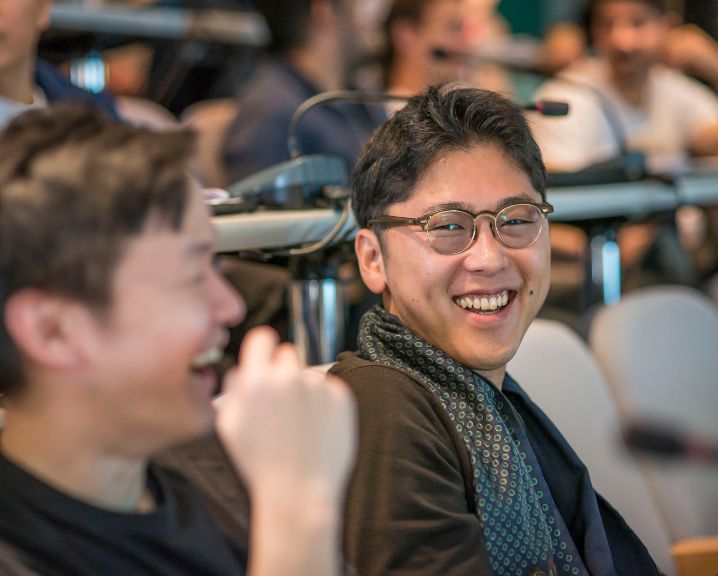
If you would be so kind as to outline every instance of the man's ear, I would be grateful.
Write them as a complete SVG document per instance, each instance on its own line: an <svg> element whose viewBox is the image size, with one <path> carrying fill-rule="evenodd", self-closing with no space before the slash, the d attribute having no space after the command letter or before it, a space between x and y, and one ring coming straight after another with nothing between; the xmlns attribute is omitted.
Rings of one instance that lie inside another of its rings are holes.
<svg viewBox="0 0 718 576"><path fill-rule="evenodd" d="M366 228L362 228L357 233L355 239L355 251L361 275L364 282L371 291L377 294L383 293L387 287L387 283L384 262L384 258L379 240L375 232Z"/></svg>
<svg viewBox="0 0 718 576"><path fill-rule="evenodd" d="M5 306L5 321L7 331L23 356L36 365L58 370L67 370L79 367L87 357L88 323L91 317L90 311L76 302L35 289L25 289L19 291L10 297Z"/></svg>

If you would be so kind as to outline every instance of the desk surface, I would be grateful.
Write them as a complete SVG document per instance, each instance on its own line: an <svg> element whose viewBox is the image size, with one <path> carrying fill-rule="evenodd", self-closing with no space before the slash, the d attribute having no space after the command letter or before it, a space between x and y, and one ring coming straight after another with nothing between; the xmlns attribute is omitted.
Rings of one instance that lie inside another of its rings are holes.
<svg viewBox="0 0 718 576"><path fill-rule="evenodd" d="M330 232L339 218L340 212L328 209L309 210L277 211L262 211L245 214L214 216L213 221L217 235L216 248L217 252L230 252L240 250L267 249L278 249L318 241ZM340 233L339 238L352 233L355 227L355 218L351 215Z"/></svg>
<svg viewBox="0 0 718 576"><path fill-rule="evenodd" d="M674 209L678 205L674 187L656 180L639 181L641 182L550 189L547 194L547 200L554 205L555 210L550 219L556 221L568 222L603 218L640 218L656 212Z"/></svg>
<svg viewBox="0 0 718 576"><path fill-rule="evenodd" d="M190 10L175 8L138 7L119 4L107 4L100 7L89 7L83 5L54 3L51 14L51 27L58 29L75 30L140 37L171 39L199 39L223 43L258 47L266 45L269 40L269 33L264 20L256 13L250 12L219 10Z"/></svg>
<svg viewBox="0 0 718 576"><path fill-rule="evenodd" d="M556 207L551 219L555 221L574 222L599 218L641 218L654 213L676 208L680 202L676 187L657 181L650 180L634 183L552 189L547 193L548 200ZM331 230L340 214L332 210L301 210L297 211L263 211L247 214L216 216L213 220L217 233L217 250L225 252L269 248L282 248L320 240ZM695 199L702 198L704 203L718 204L718 172L709 179L707 175L685 175L685 185ZM355 220L351 216L342 230L342 236L350 235L355 227Z"/></svg>
<svg viewBox="0 0 718 576"><path fill-rule="evenodd" d="M702 206L714 206L718 205L718 167L713 167L685 173L675 178L675 183L676 191L679 202L686 204L692 204Z"/></svg>

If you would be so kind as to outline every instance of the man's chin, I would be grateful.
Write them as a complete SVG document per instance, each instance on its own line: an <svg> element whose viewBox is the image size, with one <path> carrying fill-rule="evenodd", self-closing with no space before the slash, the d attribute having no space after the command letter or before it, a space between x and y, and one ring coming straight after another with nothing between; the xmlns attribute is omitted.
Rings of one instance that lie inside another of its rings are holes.
<svg viewBox="0 0 718 576"><path fill-rule="evenodd" d="M487 373L494 373L498 371L504 370L508 362L514 356L513 352L506 349L492 351L486 355L486 347L477 345L476 349L483 349L481 356L466 354L456 354L452 356L462 364L471 369L482 374Z"/></svg>

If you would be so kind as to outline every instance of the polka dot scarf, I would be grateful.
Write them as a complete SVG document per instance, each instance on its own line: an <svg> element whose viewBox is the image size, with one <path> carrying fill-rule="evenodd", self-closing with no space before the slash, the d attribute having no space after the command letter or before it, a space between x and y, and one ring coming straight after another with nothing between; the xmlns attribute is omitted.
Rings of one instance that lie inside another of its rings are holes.
<svg viewBox="0 0 718 576"><path fill-rule="evenodd" d="M555 547L562 545L553 537L554 520L551 507L542 502L543 494L536 487L537 482L514 428L518 417L500 392L471 369L463 366L414 334L395 317L377 306L364 315L360 326L359 343L359 357L399 369L416 380L437 397L469 451L474 477L476 510L483 528L485 544L494 574L511 576L532 573L538 568L546 574L556 574ZM564 573L575 573L559 559L565 554L558 554L559 564Z"/></svg>

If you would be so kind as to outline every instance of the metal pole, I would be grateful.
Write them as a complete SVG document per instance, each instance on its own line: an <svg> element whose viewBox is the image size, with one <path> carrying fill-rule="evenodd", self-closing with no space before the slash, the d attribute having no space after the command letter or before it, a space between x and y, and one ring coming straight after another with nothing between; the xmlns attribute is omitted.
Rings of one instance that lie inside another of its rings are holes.
<svg viewBox="0 0 718 576"><path fill-rule="evenodd" d="M334 362L338 353L342 351L344 342L344 300L340 284L335 278L316 278L312 279L297 279L292 282L290 288L290 303L292 338L304 359L308 365L324 364Z"/></svg>

